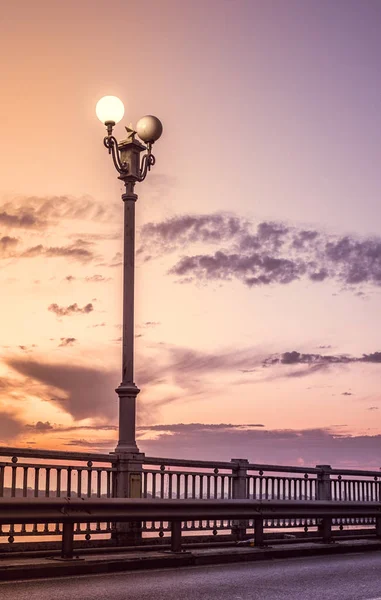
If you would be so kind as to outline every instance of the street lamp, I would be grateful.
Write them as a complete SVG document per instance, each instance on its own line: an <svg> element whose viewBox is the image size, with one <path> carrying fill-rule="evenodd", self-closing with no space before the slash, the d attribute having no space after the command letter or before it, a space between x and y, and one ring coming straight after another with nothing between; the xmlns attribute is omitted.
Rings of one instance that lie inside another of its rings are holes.
<svg viewBox="0 0 381 600"><path fill-rule="evenodd" d="M115 452L121 454L139 452L136 442L136 398L140 390L134 382L134 371L133 367L134 351L134 269L135 247L135 203L138 197L134 191L135 184L144 180L148 172L155 163L155 158L152 152L152 146L161 136L163 128L159 119L151 115L141 118L138 122L135 130L131 125L126 128L128 134L126 139L118 142L112 134L113 128L117 122L121 121L124 115L124 107L122 101L113 96L105 96L97 103L96 114L107 129L107 135L104 139L104 144L112 158L119 178L125 184L125 193L121 194L124 204L124 248L123 271L123 323L122 380L120 386L115 390L119 398L119 440ZM144 144L135 139L136 134ZM141 160L139 154L146 151Z"/></svg>

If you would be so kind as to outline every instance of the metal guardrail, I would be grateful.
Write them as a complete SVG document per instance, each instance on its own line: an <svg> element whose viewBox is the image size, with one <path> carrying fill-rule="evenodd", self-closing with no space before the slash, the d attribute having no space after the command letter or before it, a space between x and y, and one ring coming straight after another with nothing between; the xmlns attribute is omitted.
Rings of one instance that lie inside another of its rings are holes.
<svg viewBox="0 0 381 600"><path fill-rule="evenodd" d="M31 499L26 498L0 499L0 524L29 524L43 521L49 523L63 523L61 557L73 558L74 523L88 523L100 521L136 522L141 520L158 521L168 521L171 525L171 548L173 552L181 552L181 523L189 520L222 519L254 519L255 545L264 546L263 532L265 519L297 517L323 519L323 542L331 541L331 520L335 517L374 517L376 521L376 536L381 538L381 503L318 501L312 503L308 501L204 500L99 499L48 498Z"/></svg>

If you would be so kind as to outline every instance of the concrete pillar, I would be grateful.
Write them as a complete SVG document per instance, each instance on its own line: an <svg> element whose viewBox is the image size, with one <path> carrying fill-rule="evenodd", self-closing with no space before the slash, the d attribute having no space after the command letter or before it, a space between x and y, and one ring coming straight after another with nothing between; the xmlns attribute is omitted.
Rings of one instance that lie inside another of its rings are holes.
<svg viewBox="0 0 381 600"><path fill-rule="evenodd" d="M316 467L322 470L317 476L317 500L332 500L331 487L330 472L332 469L330 465L316 465ZM318 520L318 530L322 535L323 539L323 543L332 543L332 518L324 518Z"/></svg>
<svg viewBox="0 0 381 600"><path fill-rule="evenodd" d="M233 499L248 499L248 493L247 466L250 462L246 459L231 459L233 479L232 486L232 495ZM248 520L233 520L232 534L236 540L242 540L246 538L246 530L248 526Z"/></svg>
<svg viewBox="0 0 381 600"><path fill-rule="evenodd" d="M117 454L116 471L114 481L113 497L120 498L142 498L142 473L145 454L137 452L138 453L123 453ZM117 545L135 545L140 543L142 538L141 527L141 521L134 522L116 523L116 531L112 534L112 538Z"/></svg>

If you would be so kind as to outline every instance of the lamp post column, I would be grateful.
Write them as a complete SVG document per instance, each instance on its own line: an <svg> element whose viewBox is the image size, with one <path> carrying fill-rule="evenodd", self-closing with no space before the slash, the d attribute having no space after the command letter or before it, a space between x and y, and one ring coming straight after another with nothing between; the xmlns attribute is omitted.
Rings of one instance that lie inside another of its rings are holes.
<svg viewBox="0 0 381 600"><path fill-rule="evenodd" d="M139 180L140 168L140 153L147 148L133 138L119 143L120 159L129 166L128 172L120 174L119 178L124 182L126 190L122 197L124 204L124 246L123 269L123 321L122 344L122 380L120 386L115 390L119 398L119 438L115 453L131 453L135 454L139 452L136 442L136 400L139 390L134 381L134 281L135 259L135 205L137 197L134 191L135 183Z"/></svg>
<svg viewBox="0 0 381 600"><path fill-rule="evenodd" d="M142 473L144 454L140 453L136 441L136 398L140 391L134 381L134 310L135 248L135 206L138 197L134 190L136 181L139 181L140 171L140 153L146 148L132 137L122 142L118 145L121 161L129 166L127 171L121 173L119 177L125 185L125 192L122 196L124 208L123 297L122 356L122 380L119 387L115 390L119 398L119 435L118 444L115 450L117 458L114 496L121 498L140 498L142 493ZM113 538L117 545L140 543L141 538L141 521L127 523L117 523Z"/></svg>

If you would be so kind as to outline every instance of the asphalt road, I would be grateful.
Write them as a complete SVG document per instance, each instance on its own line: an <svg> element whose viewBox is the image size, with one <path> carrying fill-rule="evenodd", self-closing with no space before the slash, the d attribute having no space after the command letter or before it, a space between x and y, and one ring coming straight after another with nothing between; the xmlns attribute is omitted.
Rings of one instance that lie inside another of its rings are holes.
<svg viewBox="0 0 381 600"><path fill-rule="evenodd" d="M155 570L104 575L88 575L73 577L0 583L0 600L285 600L381 600L381 552L369 552L349 555L329 556L283 559L229 565Z"/></svg>

